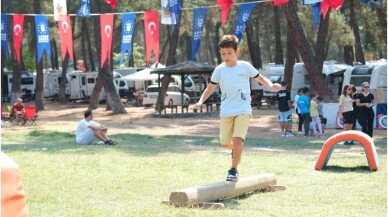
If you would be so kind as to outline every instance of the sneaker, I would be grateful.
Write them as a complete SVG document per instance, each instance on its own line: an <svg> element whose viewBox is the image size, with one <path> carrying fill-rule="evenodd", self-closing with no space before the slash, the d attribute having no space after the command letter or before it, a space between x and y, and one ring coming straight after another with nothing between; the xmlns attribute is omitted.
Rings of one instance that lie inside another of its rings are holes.
<svg viewBox="0 0 388 217"><path fill-rule="evenodd" d="M285 137L286 136L286 132L282 132L281 135L281 137Z"/></svg>
<svg viewBox="0 0 388 217"><path fill-rule="evenodd" d="M288 133L294 135L292 136L296 136L296 133L291 132L293 131L288 131Z"/></svg>
<svg viewBox="0 0 388 217"><path fill-rule="evenodd" d="M233 182L237 182L239 178L238 177L238 171L234 168L230 168L232 169L228 170L228 174L226 180L226 181Z"/></svg>
<svg viewBox="0 0 388 217"><path fill-rule="evenodd" d="M285 135L285 137L294 137L294 134L293 134L289 132L288 131Z"/></svg>
<svg viewBox="0 0 388 217"><path fill-rule="evenodd" d="M299 136L300 135L303 135L305 133L302 131L298 131Z"/></svg>
<svg viewBox="0 0 388 217"><path fill-rule="evenodd" d="M116 145L117 145L117 143L112 141L113 140L108 140L104 142L106 143L104 144L109 145L113 145L111 146Z"/></svg>

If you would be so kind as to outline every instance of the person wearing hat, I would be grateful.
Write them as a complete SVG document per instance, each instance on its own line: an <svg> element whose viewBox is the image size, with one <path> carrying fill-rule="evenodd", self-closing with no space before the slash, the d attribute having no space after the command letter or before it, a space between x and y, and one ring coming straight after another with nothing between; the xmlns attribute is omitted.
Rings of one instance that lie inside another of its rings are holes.
<svg viewBox="0 0 388 217"><path fill-rule="evenodd" d="M23 100L20 98L18 98L14 104L13 103L11 117L14 117L16 119L16 123L14 124L19 125L20 120L20 116L21 117L24 115L25 111L25 107L23 103L22 104Z"/></svg>

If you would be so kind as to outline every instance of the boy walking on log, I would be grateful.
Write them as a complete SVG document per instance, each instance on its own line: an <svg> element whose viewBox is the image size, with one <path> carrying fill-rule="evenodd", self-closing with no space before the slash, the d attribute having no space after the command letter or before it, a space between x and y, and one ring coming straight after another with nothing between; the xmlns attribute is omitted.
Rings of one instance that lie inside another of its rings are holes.
<svg viewBox="0 0 388 217"><path fill-rule="evenodd" d="M212 74L211 81L194 107L194 109L199 109L203 103L213 92L218 84L221 90L220 125L220 144L224 147L232 150L232 164L225 181L238 182L238 169L243 149L243 145L248 128L250 118L252 115L251 106L250 85L249 81L251 77L272 90L277 91L281 88L280 84L274 84L268 79L259 74L258 71L248 62L236 59L239 53L238 44L238 38L234 35L224 35L219 43L220 52L223 63L217 66Z"/></svg>

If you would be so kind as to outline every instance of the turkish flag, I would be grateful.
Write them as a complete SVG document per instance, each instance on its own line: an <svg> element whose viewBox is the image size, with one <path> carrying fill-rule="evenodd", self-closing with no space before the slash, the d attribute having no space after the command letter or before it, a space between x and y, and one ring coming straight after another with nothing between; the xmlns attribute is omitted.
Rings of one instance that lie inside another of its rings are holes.
<svg viewBox="0 0 388 217"><path fill-rule="evenodd" d="M104 2L108 3L114 11L115 7L116 9L117 0L104 0Z"/></svg>
<svg viewBox="0 0 388 217"><path fill-rule="evenodd" d="M222 26L226 23L228 14L229 8L233 3L233 0L217 0L217 3L221 9L221 16Z"/></svg>
<svg viewBox="0 0 388 217"><path fill-rule="evenodd" d="M64 60L67 51L69 54L70 59L73 60L73 46L72 31L70 19L69 15L64 15L66 16L60 16L60 21L58 21L58 27L60 38L61 44L62 60Z"/></svg>
<svg viewBox="0 0 388 217"><path fill-rule="evenodd" d="M335 10L339 9L343 4L344 2L344 0L323 0L321 4L321 12L323 16L323 18L325 18L327 13L330 8L334 9Z"/></svg>
<svg viewBox="0 0 388 217"><path fill-rule="evenodd" d="M156 61L157 62L159 62L159 16L158 11L146 11L144 14L145 43L146 53L146 66L149 66L150 61L151 53L153 50Z"/></svg>
<svg viewBox="0 0 388 217"><path fill-rule="evenodd" d="M288 3L288 0L274 0L273 3L274 6L278 6L283 5Z"/></svg>
<svg viewBox="0 0 388 217"><path fill-rule="evenodd" d="M13 43L15 55L15 59L20 63L20 58L21 46L23 35L23 31L24 15L20 14L17 14L13 15L13 35L14 43Z"/></svg>
<svg viewBox="0 0 388 217"><path fill-rule="evenodd" d="M114 15L112 14L103 14L100 16L101 32L101 57L100 61L101 69L108 58L108 65L110 66L111 59L110 61L112 43L113 35L113 27Z"/></svg>

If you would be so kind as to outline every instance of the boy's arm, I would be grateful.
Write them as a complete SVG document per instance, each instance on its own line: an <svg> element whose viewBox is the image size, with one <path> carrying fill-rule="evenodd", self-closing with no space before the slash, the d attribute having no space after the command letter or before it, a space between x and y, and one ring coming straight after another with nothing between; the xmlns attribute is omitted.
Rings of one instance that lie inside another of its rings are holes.
<svg viewBox="0 0 388 217"><path fill-rule="evenodd" d="M197 109L201 107L200 106L204 103L203 102L207 100L208 98L214 91L217 86L218 85L212 84L214 83L209 83L209 84L202 94L198 102L195 104L193 109Z"/></svg>
<svg viewBox="0 0 388 217"><path fill-rule="evenodd" d="M269 79L265 77L260 74L259 76L255 78L256 80L257 81L264 85L265 86L275 91L279 91L281 89L281 85L277 83L273 84Z"/></svg>

